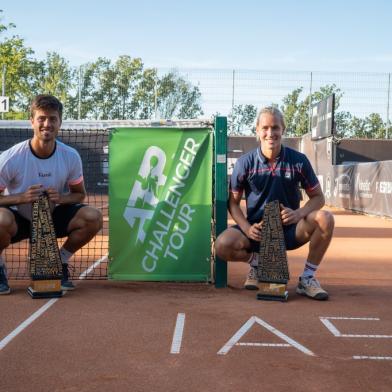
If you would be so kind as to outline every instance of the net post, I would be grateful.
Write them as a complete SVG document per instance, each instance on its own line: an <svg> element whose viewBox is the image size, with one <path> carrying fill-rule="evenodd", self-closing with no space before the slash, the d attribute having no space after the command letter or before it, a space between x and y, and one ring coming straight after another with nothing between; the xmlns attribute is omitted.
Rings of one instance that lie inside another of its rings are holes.
<svg viewBox="0 0 392 392"><path fill-rule="evenodd" d="M214 125L215 136L214 160L215 170L214 183L215 195L215 233L216 237L227 228L227 117L216 116ZM214 265L215 279L215 287L220 288L227 287L227 263L216 256Z"/></svg>

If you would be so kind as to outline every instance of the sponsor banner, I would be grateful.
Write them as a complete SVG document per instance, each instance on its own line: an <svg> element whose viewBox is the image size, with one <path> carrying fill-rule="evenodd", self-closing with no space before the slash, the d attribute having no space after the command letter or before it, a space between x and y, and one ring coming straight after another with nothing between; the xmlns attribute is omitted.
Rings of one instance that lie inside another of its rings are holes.
<svg viewBox="0 0 392 392"><path fill-rule="evenodd" d="M339 145L334 144L331 139L325 139L318 141L310 141L308 134L303 137L303 151L309 158L319 180L324 193L327 205L344 208L360 212L382 216L392 217L392 160L369 162L348 162L337 165L332 164L335 160L340 162L343 156L344 149ZM364 146L380 146L381 144L374 141L367 141L361 141ZM354 141L348 141L347 146L350 142L358 148L359 144Z"/></svg>
<svg viewBox="0 0 392 392"><path fill-rule="evenodd" d="M111 132L109 146L109 215L110 219L109 232L109 278L123 280L169 281L206 281L210 279L212 188L212 129L144 128L118 128Z"/></svg>
<svg viewBox="0 0 392 392"><path fill-rule="evenodd" d="M327 204L352 210L370 214L392 217L392 161L380 161L382 162L360 163L333 166L325 175L326 179L324 193L326 198Z"/></svg>

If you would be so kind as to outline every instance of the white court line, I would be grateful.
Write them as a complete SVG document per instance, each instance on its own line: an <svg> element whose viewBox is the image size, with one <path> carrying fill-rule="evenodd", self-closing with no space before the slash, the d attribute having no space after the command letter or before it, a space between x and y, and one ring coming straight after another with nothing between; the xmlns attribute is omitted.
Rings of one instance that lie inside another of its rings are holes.
<svg viewBox="0 0 392 392"><path fill-rule="evenodd" d="M217 353L219 355L226 355L230 351L233 346L235 346L245 333L256 323L260 325L280 338L285 341L291 346L297 349L307 355L315 356L315 354L299 343L292 339L269 324L263 320L253 315L229 340Z"/></svg>
<svg viewBox="0 0 392 392"><path fill-rule="evenodd" d="M104 261L106 261L108 258L108 254L106 254L98 260L81 274L78 279L81 280L85 279L88 274L95 268Z"/></svg>
<svg viewBox="0 0 392 392"><path fill-rule="evenodd" d="M254 342L256 343L237 343L234 345L239 346L248 346L265 347L291 347L291 345L290 344L280 343L260 343Z"/></svg>
<svg viewBox="0 0 392 392"><path fill-rule="evenodd" d="M245 322L242 326L217 353L219 355L225 355L230 351L232 347L236 345L236 344L242 337L251 327L255 322L255 316L252 316L250 319Z"/></svg>
<svg viewBox="0 0 392 392"><path fill-rule="evenodd" d="M379 318L373 318L351 317L319 317L321 321L330 332L336 337L359 338L380 338L391 339L392 335L388 335L366 334L368 335L362 334L342 334L328 319L339 320L356 320L375 321L379 321Z"/></svg>
<svg viewBox="0 0 392 392"><path fill-rule="evenodd" d="M38 318L52 306L61 298L53 298L46 303L28 318L20 324L20 325L4 338L0 342L0 351L8 345L8 344L12 340L25 329L34 321ZM79 279L83 279L95 266L102 262L107 255L106 255L94 263L92 267L90 267L79 276ZM66 290L63 294L64 295L66 294Z"/></svg>
<svg viewBox="0 0 392 392"><path fill-rule="evenodd" d="M355 334L342 334L339 336L344 337L361 338L381 338L392 339L392 335L373 335Z"/></svg>
<svg viewBox="0 0 392 392"><path fill-rule="evenodd" d="M336 317L320 316L320 319L325 319L342 320L362 320L379 321L380 319L381 318L365 317Z"/></svg>
<svg viewBox="0 0 392 392"><path fill-rule="evenodd" d="M320 320L331 333L336 337L340 337L341 335L340 331L327 319L322 317L320 317Z"/></svg>
<svg viewBox="0 0 392 392"><path fill-rule="evenodd" d="M178 313L177 318L175 329L173 336L172 344L170 353L173 354L177 354L180 352L182 341L184 327L185 321L185 314L183 313Z"/></svg>
<svg viewBox="0 0 392 392"><path fill-rule="evenodd" d="M47 310L59 300L61 298L54 298L50 300L27 319L19 325L19 326L3 339L0 342L0 351L13 339L26 328L35 320L39 317Z"/></svg>
<svg viewBox="0 0 392 392"><path fill-rule="evenodd" d="M389 357L377 356L353 356L353 359L360 360L368 359L373 360L392 360L392 357L388 356Z"/></svg>

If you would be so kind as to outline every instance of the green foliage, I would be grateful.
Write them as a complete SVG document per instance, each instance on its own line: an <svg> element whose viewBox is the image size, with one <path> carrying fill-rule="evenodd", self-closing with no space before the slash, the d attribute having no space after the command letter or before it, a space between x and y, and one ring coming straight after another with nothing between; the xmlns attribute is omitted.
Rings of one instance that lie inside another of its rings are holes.
<svg viewBox="0 0 392 392"><path fill-rule="evenodd" d="M89 63L82 67L81 106L81 118L102 119L149 119L159 113L162 118L173 119L180 118L195 118L203 113L200 104L200 90L175 73L171 72L159 78L156 69L145 68L140 58L132 58L128 56L120 56L113 65L109 59L100 58L93 63ZM74 118L76 113L74 108Z"/></svg>
<svg viewBox="0 0 392 392"><path fill-rule="evenodd" d="M74 84L72 77L72 72L67 61L55 52L48 52L46 59L47 60L36 64L40 67L38 77L36 83L36 88L37 92L51 94L57 96L64 104L66 107L70 90L73 88Z"/></svg>
<svg viewBox="0 0 392 392"><path fill-rule="evenodd" d="M318 102L324 99L333 93L335 94L335 126L336 136L340 138L350 138L354 137L361 138L383 138L386 134L386 125L378 113L372 113L364 119L353 116L350 112L344 111L338 111L343 94L339 88L334 84L321 87L319 91L312 93L312 103ZM308 132L309 126L309 107L310 95L306 96L302 101L301 96L303 89L302 87L295 90L283 98L283 103L281 109L285 116L287 128L286 132L288 136L300 136Z"/></svg>
<svg viewBox="0 0 392 392"><path fill-rule="evenodd" d="M306 96L302 100L301 97L303 94L303 87L298 88L282 99L283 104L280 108L285 116L286 124L286 134L289 136L301 136L309 131L309 113L310 99L312 104L322 100L334 93L335 95L335 109L339 108L340 100L343 94L339 88L334 84L321 87L320 90Z"/></svg>
<svg viewBox="0 0 392 392"><path fill-rule="evenodd" d="M175 72L170 72L157 81L157 108L162 118L177 119L189 119L196 118L204 113L200 105L201 94L199 88L195 86L193 86Z"/></svg>
<svg viewBox="0 0 392 392"><path fill-rule="evenodd" d="M7 31L8 30L16 27L15 24L11 23L5 25L2 23L3 17L1 14L3 13L3 10L0 9L0 34Z"/></svg>
<svg viewBox="0 0 392 392"><path fill-rule="evenodd" d="M5 118L14 118L15 114L21 112L26 112L27 108L27 103L26 96L30 90L30 82L33 75L33 62L30 56L34 53L31 48L26 47L23 39L16 35L4 36L7 31L16 27L11 23L7 25L2 24L2 19L0 16L0 70L1 74L5 69L5 93L10 99L10 112L6 114ZM26 113L21 116L25 117Z"/></svg>
<svg viewBox="0 0 392 392"><path fill-rule="evenodd" d="M304 105L300 101L300 95L303 91L303 87L296 89L285 97L283 99L283 106L280 107L285 116L286 126L286 134L292 136L296 136L297 132L297 129L299 129L300 118L299 114L301 105Z"/></svg>
<svg viewBox="0 0 392 392"><path fill-rule="evenodd" d="M0 73L5 65L6 72L6 95L10 97L11 111L5 115L7 119L28 118L28 110L32 97L40 93L49 93L57 96L65 104L64 118L99 119L148 119L154 117L159 113L161 117L174 119L195 118L203 114L200 103L201 94L199 89L173 71L159 78L156 69L145 68L141 59L123 55L113 63L108 59L99 57L96 61L83 65L77 70L70 67L67 61L55 52L47 53L46 59L41 61L32 58L33 50L25 46L24 40L17 36L1 38L3 34L16 26L12 24L4 25L0 15Z"/></svg>
<svg viewBox="0 0 392 392"><path fill-rule="evenodd" d="M255 134L255 122L257 114L257 108L253 105L246 104L244 105L235 105L232 109L228 116L228 129L230 135L238 135Z"/></svg>
<svg viewBox="0 0 392 392"><path fill-rule="evenodd" d="M370 115L365 118L365 129L366 137L369 138L381 138L385 137L386 125L383 121L381 117L378 113L371 113Z"/></svg>
<svg viewBox="0 0 392 392"><path fill-rule="evenodd" d="M354 123L353 122L355 117L349 112L345 111L341 111L339 112L335 112L335 122L336 126L335 127L336 135L338 138L353 137L355 134L355 128L353 128ZM361 124L357 123L356 125L357 127Z"/></svg>
<svg viewBox="0 0 392 392"><path fill-rule="evenodd" d="M118 119L133 118L137 110L137 106L135 102L138 88L142 78L142 72L143 64L139 58L132 59L128 56L121 56L113 65L109 59L99 58L95 62L89 63L83 66L80 71L81 81L81 89L80 96L82 97L81 101L80 112L81 118L94 119Z"/></svg>

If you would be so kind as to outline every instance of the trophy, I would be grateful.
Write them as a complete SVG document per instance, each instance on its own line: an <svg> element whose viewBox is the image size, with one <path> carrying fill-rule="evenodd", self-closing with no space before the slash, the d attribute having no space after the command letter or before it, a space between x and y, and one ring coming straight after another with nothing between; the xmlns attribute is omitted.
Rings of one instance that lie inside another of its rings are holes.
<svg viewBox="0 0 392 392"><path fill-rule="evenodd" d="M263 300L286 301L288 298L287 285L289 278L286 249L281 218L280 211L279 201L275 200L266 204L264 211L261 233L262 239L260 243L260 249L257 256L258 260L258 270L259 292L256 299Z"/></svg>
<svg viewBox="0 0 392 392"><path fill-rule="evenodd" d="M32 203L32 215L31 230L30 245L29 266L31 278L31 283L27 290L32 298L53 298L62 296L61 284L62 272L62 265L57 241L52 219L48 195L45 192L39 196L38 200Z"/></svg>

